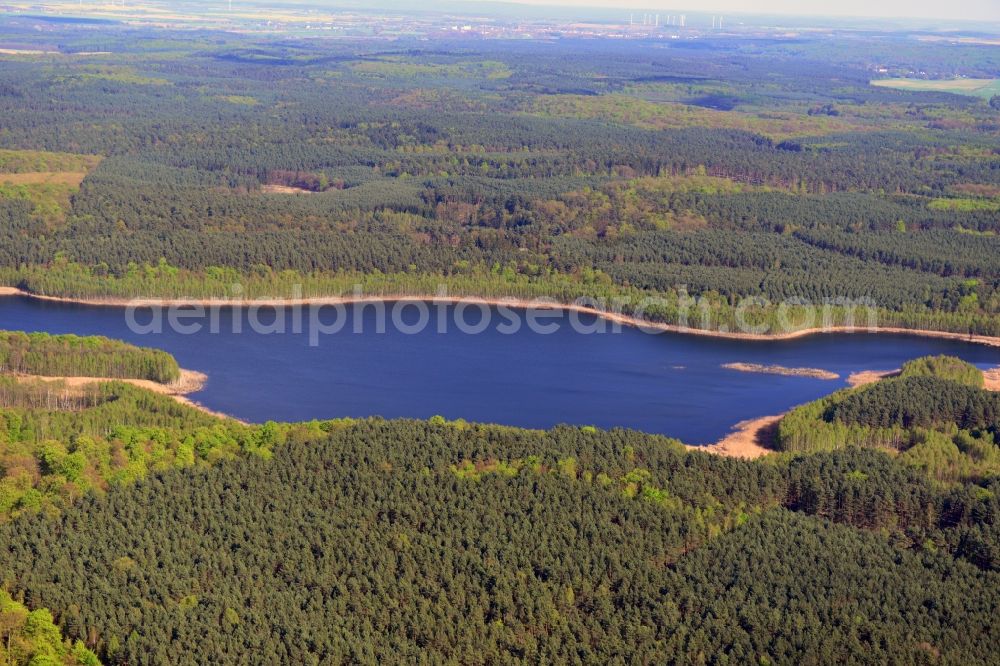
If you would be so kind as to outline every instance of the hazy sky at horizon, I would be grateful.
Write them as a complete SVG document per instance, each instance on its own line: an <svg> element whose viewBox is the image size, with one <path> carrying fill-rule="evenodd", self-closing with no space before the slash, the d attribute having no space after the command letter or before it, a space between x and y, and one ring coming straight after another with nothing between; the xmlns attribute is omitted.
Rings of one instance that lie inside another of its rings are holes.
<svg viewBox="0 0 1000 666"><path fill-rule="evenodd" d="M979 20L1000 21L1000 0L953 0L946 2L939 0L711 0L705 2L686 0L567 0L508 0L515 2L538 5L589 6L612 8L620 8L624 11L650 9L662 11L701 13L706 12L757 14L779 14L911 18L945 18L955 20Z"/></svg>

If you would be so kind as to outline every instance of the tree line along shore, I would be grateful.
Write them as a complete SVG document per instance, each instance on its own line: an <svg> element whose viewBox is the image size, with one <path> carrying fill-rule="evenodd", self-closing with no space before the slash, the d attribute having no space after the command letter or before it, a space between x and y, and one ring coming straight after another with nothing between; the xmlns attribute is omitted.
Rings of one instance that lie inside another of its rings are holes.
<svg viewBox="0 0 1000 666"><path fill-rule="evenodd" d="M963 341L1000 347L1000 336L899 325L885 325L880 312L853 308L830 308L821 310L826 322L821 326L810 326L788 329L788 321L794 322L795 313L762 310L758 309L737 319L734 311L718 310L712 316L722 316L721 323L700 327L706 321L700 317L691 317L689 312L680 313L666 301L647 306L648 296L640 297L632 311L627 300L614 300L617 309L609 310L600 305L609 301L585 296L554 298L542 290L531 290L531 296L510 295L511 290L501 290L501 296L458 295L449 290L447 296L430 289L426 291L410 290L388 291L382 294L344 289L345 295L298 296L301 285L292 285L290 298L267 296L268 290L255 297L242 293L234 298L222 295L199 297L178 295L160 296L65 296L35 293L18 287L0 287L0 297L18 296L46 301L120 308L133 307L200 307L204 308L251 307L333 306L382 302L419 301L438 304L468 303L517 309L554 309L596 316L615 323L654 332L668 332L740 340L788 340L815 334L860 333L904 334ZM801 308L799 315L815 320L816 312L810 308ZM749 326L769 332L760 333L739 332L740 328ZM914 322L929 323L926 319L916 318ZM636 317L628 312L642 309ZM224 294L222 286L215 294ZM680 320L685 324L669 323Z"/></svg>

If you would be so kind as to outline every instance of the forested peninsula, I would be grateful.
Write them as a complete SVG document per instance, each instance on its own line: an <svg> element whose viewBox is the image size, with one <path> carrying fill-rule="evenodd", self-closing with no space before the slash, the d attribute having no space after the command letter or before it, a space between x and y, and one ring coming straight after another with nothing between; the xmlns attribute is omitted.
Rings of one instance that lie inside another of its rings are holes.
<svg viewBox="0 0 1000 666"><path fill-rule="evenodd" d="M179 381L182 372L175 359L169 354L158 349L141 348L118 341L96 336L57 335L0 331L0 374L58 376L82 376L115 379L142 379L164 384Z"/></svg>

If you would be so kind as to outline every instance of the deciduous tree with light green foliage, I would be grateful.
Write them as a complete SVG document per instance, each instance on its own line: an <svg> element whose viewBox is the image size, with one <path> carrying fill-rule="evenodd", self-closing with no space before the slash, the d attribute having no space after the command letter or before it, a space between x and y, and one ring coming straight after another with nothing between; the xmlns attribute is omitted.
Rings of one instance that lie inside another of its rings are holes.
<svg viewBox="0 0 1000 666"><path fill-rule="evenodd" d="M80 641L71 642L63 639L61 631L54 622L51 612L45 608L32 610L16 600L4 589L0 589L0 662L7 666L99 666L100 662L95 654Z"/></svg>

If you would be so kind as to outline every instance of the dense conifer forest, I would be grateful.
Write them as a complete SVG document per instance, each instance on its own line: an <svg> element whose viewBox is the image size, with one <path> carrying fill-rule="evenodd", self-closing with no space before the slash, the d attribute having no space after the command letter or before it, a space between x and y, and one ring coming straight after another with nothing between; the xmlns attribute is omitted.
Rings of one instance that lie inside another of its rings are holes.
<svg viewBox="0 0 1000 666"><path fill-rule="evenodd" d="M270 461L253 455L198 471L166 473L76 504L57 518L14 521L1 529L5 574L32 606L54 607L69 638L83 640L111 663L240 663L247 653L260 663L445 659L479 663L525 660L594 662L721 659L928 661L933 653L952 664L982 661L992 651L997 586L994 492L940 488L881 453L858 451L822 454L775 464L729 461L683 450L669 441L629 432L587 433L571 427L545 433L500 428L411 422L368 421L336 426L320 440L282 445Z"/></svg>
<svg viewBox="0 0 1000 666"><path fill-rule="evenodd" d="M845 51L820 42L740 39L707 42L699 49L641 41L615 44L599 40L441 42L437 47L311 38L285 40L220 33L207 43L195 35L121 24L94 30L24 17L4 20L0 35L21 45L56 39L63 55L0 55L0 282L38 293L93 298L112 296L230 296L229 286L240 281L247 296L289 296L286 284L299 281L314 295L347 293L351 284L386 275L390 291L411 293L439 281L464 294L623 298L630 304L651 294L673 303L688 295L711 303L716 315L707 327L732 326L732 309L744 296L768 299L760 315L773 325L775 304L788 298L820 303L860 298L880 308L883 324L996 334L1000 300L997 229L1000 197L999 117L986 100L936 92L904 91L869 85L878 65L899 60L935 75L999 76L1000 64L990 47L971 44L946 49L872 37ZM648 317L676 322L676 308L664 307Z"/></svg>
<svg viewBox="0 0 1000 666"><path fill-rule="evenodd" d="M353 420L249 426L214 417L132 386L111 383L96 388L92 402L61 410L28 404L1 410L2 520L0 524L0 574L13 598L0 613L15 640L4 655L57 654L59 659L111 663L305 663L452 660L468 663L686 661L988 663L997 637L992 609L1000 602L1000 492L995 431L959 423L895 424L899 447L857 438L850 428L827 451L775 454L753 462L688 451L674 440L630 431L563 426L547 432L446 421ZM935 381L961 396L984 394L981 372L954 359L939 357L913 361L897 376L799 409L831 423L860 418L850 411L829 416L829 405L848 411L854 396L886 393L869 404L892 403L902 382ZM47 647L29 647L44 634L25 630L27 611L47 628ZM938 404L941 394L905 393L905 405ZM783 440L804 417L794 411L781 426ZM31 385L7 384L4 390L29 400ZM913 454L933 440L938 454Z"/></svg>

